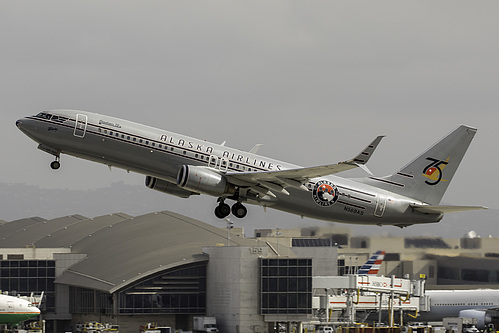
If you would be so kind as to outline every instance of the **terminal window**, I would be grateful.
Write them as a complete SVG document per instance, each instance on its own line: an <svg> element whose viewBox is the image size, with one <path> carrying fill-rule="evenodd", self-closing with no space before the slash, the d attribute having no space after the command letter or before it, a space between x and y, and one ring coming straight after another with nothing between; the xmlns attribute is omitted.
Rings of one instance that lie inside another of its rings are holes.
<svg viewBox="0 0 499 333"><path fill-rule="evenodd" d="M0 263L0 289L3 291L9 291L9 293L17 293L24 295L32 293L37 294L44 292L44 299L42 303L45 311L50 312L55 311L55 261L51 260L2 260Z"/></svg>
<svg viewBox="0 0 499 333"><path fill-rule="evenodd" d="M312 259L282 259L260 259L259 265L260 279L260 314L311 314L312 286Z"/></svg>
<svg viewBox="0 0 499 333"><path fill-rule="evenodd" d="M204 314L206 311L206 263L185 266L171 270L162 272L146 279L120 292L118 300L118 311L123 314L159 314L163 313L190 314Z"/></svg>

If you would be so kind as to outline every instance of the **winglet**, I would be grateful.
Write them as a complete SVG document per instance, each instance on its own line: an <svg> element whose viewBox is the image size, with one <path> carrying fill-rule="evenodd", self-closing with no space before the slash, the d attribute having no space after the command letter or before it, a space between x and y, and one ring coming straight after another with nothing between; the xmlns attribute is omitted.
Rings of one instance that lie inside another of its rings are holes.
<svg viewBox="0 0 499 333"><path fill-rule="evenodd" d="M342 163L354 165L358 166L365 165L368 161L374 152L383 137L385 137L384 135L376 137L366 148L365 148L356 156L352 159L347 161L341 162Z"/></svg>
<svg viewBox="0 0 499 333"><path fill-rule="evenodd" d="M255 154L256 154L259 149L263 144L255 144L255 146L248 152Z"/></svg>

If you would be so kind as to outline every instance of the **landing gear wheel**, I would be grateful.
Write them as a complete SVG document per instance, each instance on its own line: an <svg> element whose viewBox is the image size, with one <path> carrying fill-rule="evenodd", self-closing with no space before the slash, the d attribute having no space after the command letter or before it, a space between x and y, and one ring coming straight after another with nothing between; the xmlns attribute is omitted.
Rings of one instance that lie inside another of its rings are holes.
<svg viewBox="0 0 499 333"><path fill-rule="evenodd" d="M51 162L50 167L54 170L56 170L60 168L60 163L57 159L56 161Z"/></svg>
<svg viewBox="0 0 499 333"><path fill-rule="evenodd" d="M223 216L222 216L219 210L219 206L216 207L214 212L216 217L220 219L222 219L225 217Z"/></svg>
<svg viewBox="0 0 499 333"><path fill-rule="evenodd" d="M244 218L247 214L247 209L244 205L240 203L237 203L232 206L232 214L238 218Z"/></svg>
<svg viewBox="0 0 499 333"><path fill-rule="evenodd" d="M222 219L226 217L230 214L230 206L222 202L215 208L215 214L218 218Z"/></svg>

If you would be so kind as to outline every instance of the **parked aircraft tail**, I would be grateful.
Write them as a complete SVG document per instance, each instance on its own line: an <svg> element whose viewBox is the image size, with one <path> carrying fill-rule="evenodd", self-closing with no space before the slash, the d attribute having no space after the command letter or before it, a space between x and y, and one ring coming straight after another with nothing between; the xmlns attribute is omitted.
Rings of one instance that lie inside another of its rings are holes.
<svg viewBox="0 0 499 333"><path fill-rule="evenodd" d="M377 274L379 270L385 254L385 251L378 251L358 270L357 274L360 275L377 275Z"/></svg>
<svg viewBox="0 0 499 333"><path fill-rule="evenodd" d="M430 205L437 205L439 204L468 148L477 130L476 129L465 125L461 125L397 172L397 173L381 178L374 177L370 177L365 180L369 184L421 201Z"/></svg>

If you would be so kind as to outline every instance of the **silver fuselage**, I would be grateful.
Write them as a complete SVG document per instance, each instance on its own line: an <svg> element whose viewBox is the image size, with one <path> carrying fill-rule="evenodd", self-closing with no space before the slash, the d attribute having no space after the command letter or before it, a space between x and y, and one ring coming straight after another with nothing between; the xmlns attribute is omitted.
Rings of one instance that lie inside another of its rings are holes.
<svg viewBox="0 0 499 333"><path fill-rule="evenodd" d="M239 150L121 119L89 112L70 110L49 111L52 117L44 118L32 116L18 120L17 125L26 135L40 144L39 148L55 155L60 153L66 154L168 181L176 185L178 171L183 165L208 166L223 172L265 172L300 168L298 166L259 155ZM347 179L332 175L311 180L304 184L309 189L288 188L289 195L276 193L275 197L267 196L246 199L248 203L258 204L302 216L324 220L363 224L394 225L403 226L421 223L436 223L442 218L442 214L427 214L412 210L410 204L424 204L419 201L363 183L361 179ZM326 180L336 185L339 191L339 197L335 204L326 207L316 204L312 195L313 185L322 180Z"/></svg>

